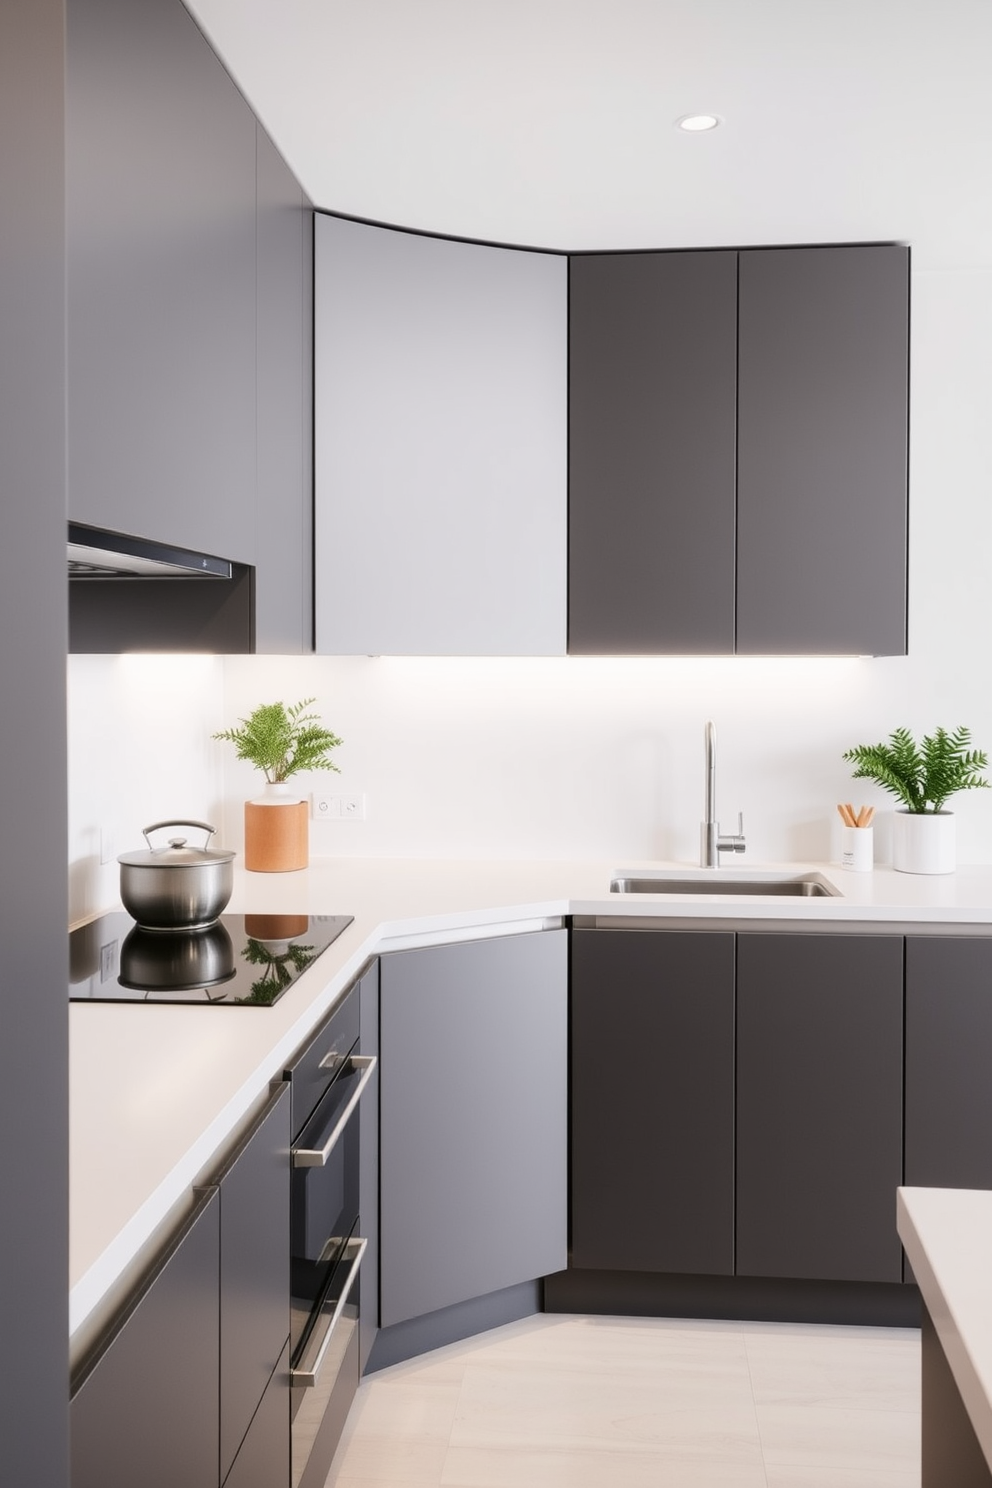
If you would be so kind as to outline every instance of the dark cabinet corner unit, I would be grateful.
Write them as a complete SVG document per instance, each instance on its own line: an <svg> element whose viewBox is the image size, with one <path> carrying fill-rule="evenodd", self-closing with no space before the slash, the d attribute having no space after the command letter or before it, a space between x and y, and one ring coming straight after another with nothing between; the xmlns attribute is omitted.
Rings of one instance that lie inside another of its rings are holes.
<svg viewBox="0 0 992 1488"><path fill-rule="evenodd" d="M571 1006L571 1263L575 1268L732 1275L734 1267L734 933L580 929L573 931Z"/></svg>
<svg viewBox="0 0 992 1488"><path fill-rule="evenodd" d="M901 1254L895 1227L895 1192L902 1179L903 937L881 936L746 933L737 938L737 1272L745 1276L881 1282L901 1282Z"/></svg>

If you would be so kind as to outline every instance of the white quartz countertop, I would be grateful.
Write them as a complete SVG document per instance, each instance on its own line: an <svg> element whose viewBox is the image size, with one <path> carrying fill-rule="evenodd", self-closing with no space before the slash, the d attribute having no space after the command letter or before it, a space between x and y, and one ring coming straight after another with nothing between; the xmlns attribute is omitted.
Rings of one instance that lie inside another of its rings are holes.
<svg viewBox="0 0 992 1488"><path fill-rule="evenodd" d="M351 914L355 920L272 1008L247 1008L77 1002L70 1004L70 1336L95 1316L142 1247L148 1243L323 1016L372 955L379 951L464 937L536 929L564 914L650 918L680 922L711 920L916 928L968 929L992 934L992 867L961 868L953 876L921 877L880 869L864 874L818 864L755 865L755 871L819 872L841 891L837 898L796 898L610 894L610 874L665 868L701 872L679 864L490 861L485 862L319 858L301 873L263 874L236 869L231 913Z"/></svg>
<svg viewBox="0 0 992 1488"><path fill-rule="evenodd" d="M902 1188L897 1193L897 1228L960 1395L988 1464L992 1467L992 1223L992 1192L973 1190Z"/></svg>

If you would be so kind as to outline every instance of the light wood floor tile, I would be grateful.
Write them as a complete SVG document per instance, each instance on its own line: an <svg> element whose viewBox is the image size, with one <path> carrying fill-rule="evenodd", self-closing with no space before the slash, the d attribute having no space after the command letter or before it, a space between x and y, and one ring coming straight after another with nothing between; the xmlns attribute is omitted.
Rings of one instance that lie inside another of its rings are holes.
<svg viewBox="0 0 992 1488"><path fill-rule="evenodd" d="M765 1463L768 1467L841 1468L869 1471L904 1471L920 1462L920 1425L918 1413L889 1410L877 1411L796 1405L758 1405L756 1409Z"/></svg>
<svg viewBox="0 0 992 1488"><path fill-rule="evenodd" d="M906 1330L544 1315L517 1323L380 1372L363 1382L328 1488L604 1488L919 1488L919 1334Z"/></svg>

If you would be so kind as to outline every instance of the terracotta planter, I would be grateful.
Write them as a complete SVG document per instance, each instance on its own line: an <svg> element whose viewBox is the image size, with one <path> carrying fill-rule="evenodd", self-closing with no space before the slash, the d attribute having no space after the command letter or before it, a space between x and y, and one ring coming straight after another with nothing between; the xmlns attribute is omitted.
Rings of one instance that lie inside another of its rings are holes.
<svg viewBox="0 0 992 1488"><path fill-rule="evenodd" d="M286 782L267 783L264 797L245 803L245 866L249 871L270 872L296 871L307 867L309 855L308 832L308 803L299 798Z"/></svg>
<svg viewBox="0 0 992 1488"><path fill-rule="evenodd" d="M955 872L956 862L954 813L947 811L932 813L916 813L900 810L895 812L893 828L893 866L897 871L920 874L948 874Z"/></svg>

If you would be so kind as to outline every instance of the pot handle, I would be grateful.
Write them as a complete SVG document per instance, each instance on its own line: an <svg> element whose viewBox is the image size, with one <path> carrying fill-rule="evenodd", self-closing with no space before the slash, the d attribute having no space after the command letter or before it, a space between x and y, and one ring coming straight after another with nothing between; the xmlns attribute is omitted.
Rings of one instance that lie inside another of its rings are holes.
<svg viewBox="0 0 992 1488"><path fill-rule="evenodd" d="M148 843L149 849L153 850L148 834L163 828L178 826L189 826L203 830L206 834L204 846L209 841L209 837L215 834L216 830L213 826L201 821L185 819L169 819L152 824L143 829L143 835Z"/></svg>

